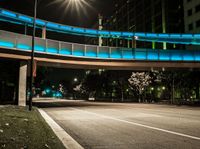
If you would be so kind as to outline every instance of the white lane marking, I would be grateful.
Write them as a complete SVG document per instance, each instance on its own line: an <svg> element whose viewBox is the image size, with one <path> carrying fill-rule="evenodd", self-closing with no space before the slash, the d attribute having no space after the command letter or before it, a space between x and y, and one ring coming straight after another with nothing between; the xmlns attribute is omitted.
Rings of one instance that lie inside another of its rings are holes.
<svg viewBox="0 0 200 149"><path fill-rule="evenodd" d="M93 112L85 111L87 110L82 110L74 108L70 108L72 109L83 112L94 115L104 118L113 120L129 124L138 126L151 129L164 132L171 134L172 134L188 138L198 140L200 140L200 137L193 136L181 133L168 130L159 128L146 125L138 123L132 122L125 120L112 117L104 115L98 114Z"/></svg>
<svg viewBox="0 0 200 149"><path fill-rule="evenodd" d="M163 117L161 115L153 114L149 114L138 112L140 113L134 113L136 114L132 117L136 117L137 118L138 117L143 118L156 117Z"/></svg>
<svg viewBox="0 0 200 149"><path fill-rule="evenodd" d="M42 109L38 109L38 110L42 116L48 124L52 129L57 136L61 141L65 147L67 149L85 149L77 142L62 128L43 110Z"/></svg>

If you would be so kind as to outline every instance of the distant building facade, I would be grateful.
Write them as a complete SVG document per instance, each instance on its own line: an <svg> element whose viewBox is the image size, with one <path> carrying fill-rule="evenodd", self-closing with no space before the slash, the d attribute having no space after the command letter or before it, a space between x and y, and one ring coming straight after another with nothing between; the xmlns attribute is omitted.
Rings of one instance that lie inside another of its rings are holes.
<svg viewBox="0 0 200 149"><path fill-rule="evenodd" d="M184 15L185 31L187 33L200 33L200 1L198 0L184 0L184 5L183 3L184 9ZM200 47L200 46L187 46L187 48L192 49L199 49Z"/></svg>
<svg viewBox="0 0 200 149"><path fill-rule="evenodd" d="M115 0L115 10L112 16L108 18L104 18L103 23L103 29L106 30L129 31L132 32L142 32L165 33L180 33L184 32L183 6L183 0ZM137 47L135 41L130 41L118 39L103 39L103 45L109 46L132 47L155 48L163 49L178 48L179 46L171 44L159 43L137 42Z"/></svg>
<svg viewBox="0 0 200 149"><path fill-rule="evenodd" d="M102 37L98 37L98 39L96 38L85 37L85 43L89 44L102 46L103 45L103 41ZM92 29L101 30L103 29L103 16L100 14L98 14L98 22L97 22L91 27Z"/></svg>
<svg viewBox="0 0 200 149"><path fill-rule="evenodd" d="M200 33L200 1L198 0L184 0L184 16L185 28L185 32L190 33Z"/></svg>

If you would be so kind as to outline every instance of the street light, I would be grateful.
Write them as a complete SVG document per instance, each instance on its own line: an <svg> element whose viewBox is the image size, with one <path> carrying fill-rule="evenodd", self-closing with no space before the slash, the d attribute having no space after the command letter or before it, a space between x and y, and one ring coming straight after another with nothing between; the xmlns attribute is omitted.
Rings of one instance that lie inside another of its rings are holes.
<svg viewBox="0 0 200 149"><path fill-rule="evenodd" d="M134 36L134 39L137 40L138 40L138 36Z"/></svg>
<svg viewBox="0 0 200 149"><path fill-rule="evenodd" d="M80 14L80 10L83 10L83 11L84 14L87 15L86 12L87 11L85 11L87 6L87 8L93 8L90 3L93 1L91 0L54 0L48 5L52 5L57 3L61 3L61 5L59 6L64 7L64 12L65 12L70 9L73 10L75 9L78 13L79 14ZM85 9L84 11L83 9Z"/></svg>
<svg viewBox="0 0 200 149"><path fill-rule="evenodd" d="M31 56L30 71L30 78L29 87L30 91L29 100L29 109L31 112L32 108L32 104L33 92L33 79L34 81L33 76L34 69L33 71L34 59L34 53L35 37L36 24L37 10L37 0L35 0L34 3L34 12L33 27L32 42L32 47Z"/></svg>
<svg viewBox="0 0 200 149"><path fill-rule="evenodd" d="M79 80L76 78L74 78L74 82L77 82Z"/></svg>
<svg viewBox="0 0 200 149"><path fill-rule="evenodd" d="M162 90L165 90L167 88L164 86L163 85Z"/></svg>
<svg viewBox="0 0 200 149"><path fill-rule="evenodd" d="M34 3L34 14L33 25L32 42L31 58L30 67L30 73L29 88L30 92L29 99L29 108L30 112L32 109L32 105L33 91L33 79L34 81L33 75L34 69L33 71L34 66L33 68L34 62L34 54L35 46L34 48L35 42L35 36L36 26L37 10L37 6L38 0L35 0ZM80 7L81 9L83 5L83 4L87 6L91 7L89 3L85 0L54 0L56 1L52 1L54 2L49 4L51 4L55 3L60 2L62 1L63 3L61 4L66 4L67 2L67 5L66 10L69 7L75 8L78 12Z"/></svg>

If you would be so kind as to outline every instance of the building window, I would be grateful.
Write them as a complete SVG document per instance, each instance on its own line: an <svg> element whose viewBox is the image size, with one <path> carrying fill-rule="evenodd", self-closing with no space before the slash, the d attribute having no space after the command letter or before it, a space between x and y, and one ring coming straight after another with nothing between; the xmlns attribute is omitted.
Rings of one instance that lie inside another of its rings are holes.
<svg viewBox="0 0 200 149"><path fill-rule="evenodd" d="M188 29L189 31L193 30L193 23L192 23L188 25Z"/></svg>
<svg viewBox="0 0 200 149"><path fill-rule="evenodd" d="M199 28L200 26L200 20L196 21L196 28Z"/></svg>
<svg viewBox="0 0 200 149"><path fill-rule="evenodd" d="M188 12L188 16L191 16L192 14L192 9L189 9Z"/></svg>
<svg viewBox="0 0 200 149"><path fill-rule="evenodd" d="M196 13L200 11L200 4L195 7L195 11Z"/></svg>

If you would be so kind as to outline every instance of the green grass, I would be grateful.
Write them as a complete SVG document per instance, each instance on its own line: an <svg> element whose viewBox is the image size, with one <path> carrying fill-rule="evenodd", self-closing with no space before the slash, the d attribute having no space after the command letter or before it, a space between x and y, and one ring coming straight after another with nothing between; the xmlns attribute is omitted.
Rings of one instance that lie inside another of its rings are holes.
<svg viewBox="0 0 200 149"><path fill-rule="evenodd" d="M49 149L47 148L54 149L63 149L64 147L60 140L55 135L51 129L41 116L37 109L35 107L31 112L26 109L27 108L12 106L8 106L4 107L0 107L0 149L2 148L9 149L43 149L44 148Z"/></svg>

